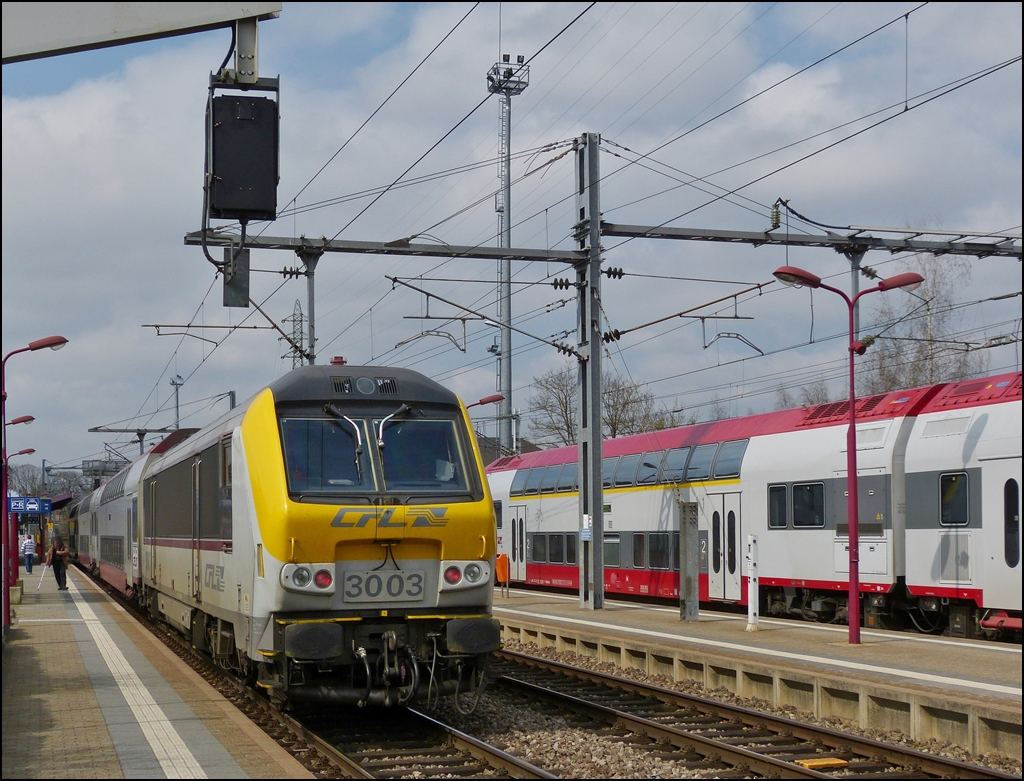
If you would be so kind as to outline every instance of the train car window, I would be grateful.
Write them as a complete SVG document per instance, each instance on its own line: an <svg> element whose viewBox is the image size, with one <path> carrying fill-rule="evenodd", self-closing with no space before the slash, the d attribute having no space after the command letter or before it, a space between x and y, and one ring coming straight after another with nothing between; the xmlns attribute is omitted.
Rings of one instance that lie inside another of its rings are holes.
<svg viewBox="0 0 1024 781"><path fill-rule="evenodd" d="M819 528L825 525L824 483L793 484L793 527L798 528Z"/></svg>
<svg viewBox="0 0 1024 781"><path fill-rule="evenodd" d="M602 472L603 488L612 488L615 471L619 458L620 457L609 457L602 460Z"/></svg>
<svg viewBox="0 0 1024 781"><path fill-rule="evenodd" d="M1018 566L1020 559L1020 532L1019 509L1019 487L1016 480L1008 479L1004 485L1004 558L1007 566L1014 568Z"/></svg>
<svg viewBox="0 0 1024 781"><path fill-rule="evenodd" d="M658 474L664 455L664 451L658 451L643 454L636 473L636 485L654 485L657 481Z"/></svg>
<svg viewBox="0 0 1024 781"><path fill-rule="evenodd" d="M496 521L496 529L502 529L502 525L503 521L502 516L502 502L498 500L493 501L495 513Z"/></svg>
<svg viewBox="0 0 1024 781"><path fill-rule="evenodd" d="M748 440L741 440L724 443L715 462L714 473L714 478L739 477L741 464Z"/></svg>
<svg viewBox="0 0 1024 781"><path fill-rule="evenodd" d="M569 464L564 464L556 485L556 490L560 492L567 492L575 490L577 482L578 463L571 463Z"/></svg>
<svg viewBox="0 0 1024 781"><path fill-rule="evenodd" d="M686 470L686 481L706 480L711 476L711 468L718 445L715 444L696 446L690 458Z"/></svg>
<svg viewBox="0 0 1024 781"><path fill-rule="evenodd" d="M967 525L969 521L968 504L968 478L967 473L957 473L940 475L940 524L944 526L958 526Z"/></svg>
<svg viewBox="0 0 1024 781"><path fill-rule="evenodd" d="M632 560L633 568L637 569L641 569L645 568L646 551L644 541L645 533L632 533Z"/></svg>
<svg viewBox="0 0 1024 781"><path fill-rule="evenodd" d="M548 537L548 562L554 564L560 564L564 563L564 535L560 534L550 534Z"/></svg>
<svg viewBox="0 0 1024 781"><path fill-rule="evenodd" d="M531 536L531 560L535 563L547 563L548 559L547 550L547 535L542 533L533 533Z"/></svg>
<svg viewBox="0 0 1024 781"><path fill-rule="evenodd" d="M768 529L786 528L788 523L787 515L788 503L788 488L784 485L773 485L768 488Z"/></svg>
<svg viewBox="0 0 1024 781"><path fill-rule="evenodd" d="M663 461L658 480L659 483L678 483L683 481L684 468L690 451L689 447L668 450Z"/></svg>
<svg viewBox="0 0 1024 781"><path fill-rule="evenodd" d="M673 532L671 539L671 554L672 568L675 572L680 570L680 532Z"/></svg>
<svg viewBox="0 0 1024 781"><path fill-rule="evenodd" d="M292 418L282 417L280 421L289 489L293 493L329 494L358 492L367 493L376 490L370 461L369 448L364 446L357 459L357 450L360 436L364 444L369 441L364 420L355 421L360 428L359 436L349 422L332 419ZM392 459L403 450L397 426L388 429L389 439L395 436Z"/></svg>
<svg viewBox="0 0 1024 781"><path fill-rule="evenodd" d="M615 471L614 484L617 487L633 485L637 466L641 458L641 454L635 454L622 457Z"/></svg>
<svg viewBox="0 0 1024 781"><path fill-rule="evenodd" d="M730 574L735 574L737 561L737 550L736 539L737 533L735 511L729 511L727 515L727 537L726 542L728 569Z"/></svg>
<svg viewBox="0 0 1024 781"><path fill-rule="evenodd" d="M569 565L575 565L578 563L577 558L577 535L574 533L568 533L566 537L565 563Z"/></svg>
<svg viewBox="0 0 1024 781"><path fill-rule="evenodd" d="M562 465L553 465L545 468L543 475L540 492L543 493L550 493L555 491L559 474L562 469Z"/></svg>
<svg viewBox="0 0 1024 781"><path fill-rule="evenodd" d="M539 493L545 470L544 466L537 468L531 469L527 480L524 493L527 494L535 494Z"/></svg>
<svg viewBox="0 0 1024 781"><path fill-rule="evenodd" d="M721 536L721 519L719 511L714 511L712 521L712 559L713 569L716 574L720 572L721 566L722 543Z"/></svg>
<svg viewBox="0 0 1024 781"><path fill-rule="evenodd" d="M604 534L603 544L604 562L606 568L610 567L617 568L620 566L620 541L618 533Z"/></svg>
<svg viewBox="0 0 1024 781"><path fill-rule="evenodd" d="M523 495L527 479L529 474L529 470L521 469L516 472L510 488L510 495L512 496Z"/></svg>
<svg viewBox="0 0 1024 781"><path fill-rule="evenodd" d="M666 532L648 534L648 564L650 569L667 570L670 568L670 534Z"/></svg>

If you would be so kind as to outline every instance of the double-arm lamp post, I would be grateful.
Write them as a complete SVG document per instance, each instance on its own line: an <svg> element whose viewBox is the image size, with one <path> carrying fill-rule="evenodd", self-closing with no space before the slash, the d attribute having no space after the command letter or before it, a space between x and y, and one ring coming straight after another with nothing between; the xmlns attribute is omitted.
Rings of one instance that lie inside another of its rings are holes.
<svg viewBox="0 0 1024 781"><path fill-rule="evenodd" d="M920 286L924 280L921 275L914 273L903 273L880 281L876 286L857 293L852 299L843 291L823 283L818 276L794 266L782 266L773 273L780 282L789 286L828 290L841 296L847 304L849 315L849 426L847 437L847 464L849 548L849 580L848 605L849 644L860 644L859 542L858 490L856 433L855 356L865 354L867 345L857 340L854 327L855 305L861 297L870 293L899 289L910 291Z"/></svg>
<svg viewBox="0 0 1024 781"><path fill-rule="evenodd" d="M6 449L6 404L7 396L5 379L6 375L6 363L12 356L19 353L47 348L58 350L68 343L66 337L54 335L34 341L25 347L13 350L5 355L0 363L0 392L3 396L0 400L0 415L4 424L2 450L3 461L2 478L3 516L2 535L4 555L3 566L3 627L9 627L11 618L10 613L9 590L13 584L11 580L14 570L11 562L16 562L17 551L12 549L17 547L17 531L11 533L8 509L8 459ZM31 422L31 416L23 416L11 422ZM35 450L27 450L15 455L27 454Z"/></svg>

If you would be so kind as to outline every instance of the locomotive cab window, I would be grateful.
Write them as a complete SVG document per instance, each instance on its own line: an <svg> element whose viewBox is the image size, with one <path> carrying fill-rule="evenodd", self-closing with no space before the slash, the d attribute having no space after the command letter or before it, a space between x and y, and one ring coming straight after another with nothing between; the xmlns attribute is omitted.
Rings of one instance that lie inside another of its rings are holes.
<svg viewBox="0 0 1024 781"><path fill-rule="evenodd" d="M384 444L380 449L385 487L388 492L407 492L438 494L469 494L471 490L467 478L467 471L454 420L440 420L420 419L396 421L392 419L382 425L380 421L374 421L374 428L381 432L380 437Z"/></svg>
<svg viewBox="0 0 1024 781"><path fill-rule="evenodd" d="M940 475L940 525L945 526L965 526L969 523L968 502L968 475L963 472Z"/></svg>
<svg viewBox="0 0 1024 781"><path fill-rule="evenodd" d="M357 420L353 423L346 420L282 417L280 422L289 490L293 493L327 494L375 491L369 451L365 444L368 440L365 421ZM360 439L365 446L359 448Z"/></svg>
<svg viewBox="0 0 1024 781"><path fill-rule="evenodd" d="M793 527L798 528L820 528L825 526L824 483L793 484Z"/></svg>

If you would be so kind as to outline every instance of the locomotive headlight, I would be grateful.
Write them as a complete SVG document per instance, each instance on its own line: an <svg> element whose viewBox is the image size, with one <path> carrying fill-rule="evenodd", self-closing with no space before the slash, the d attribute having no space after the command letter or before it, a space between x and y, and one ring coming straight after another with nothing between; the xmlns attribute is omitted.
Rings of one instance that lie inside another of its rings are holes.
<svg viewBox="0 0 1024 781"><path fill-rule="evenodd" d="M447 567L444 573L444 578L447 584L455 586L462 581L462 570L457 566L454 565Z"/></svg>
<svg viewBox="0 0 1024 781"><path fill-rule="evenodd" d="M304 567L297 567L292 574L292 581L294 585L300 588L306 587L312 581L312 574L308 568Z"/></svg>
<svg viewBox="0 0 1024 781"><path fill-rule="evenodd" d="M484 574L484 571L480 564L474 562L469 564L465 568L464 575L467 581L471 583L476 583L480 581Z"/></svg>
<svg viewBox="0 0 1024 781"><path fill-rule="evenodd" d="M317 587L323 589L329 588L332 585L333 577L331 573L325 569L320 569L314 577L314 582Z"/></svg>

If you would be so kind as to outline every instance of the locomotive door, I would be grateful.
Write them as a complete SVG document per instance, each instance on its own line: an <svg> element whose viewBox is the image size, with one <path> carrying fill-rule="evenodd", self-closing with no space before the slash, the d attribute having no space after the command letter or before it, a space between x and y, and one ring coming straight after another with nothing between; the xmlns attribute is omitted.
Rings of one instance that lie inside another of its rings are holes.
<svg viewBox="0 0 1024 781"><path fill-rule="evenodd" d="M705 521L708 529L708 574L709 598L714 599L736 601L741 600L741 538L740 493L725 494L708 494L704 506Z"/></svg>
<svg viewBox="0 0 1024 781"><path fill-rule="evenodd" d="M510 566L510 577L512 581L524 581L526 577L526 529L527 509L525 505L509 505L511 541Z"/></svg>
<svg viewBox="0 0 1024 781"><path fill-rule="evenodd" d="M192 595L197 602L201 602L201 578L202 566L201 562L200 495L201 456L195 458L192 465L192 551L191 562L191 585Z"/></svg>

